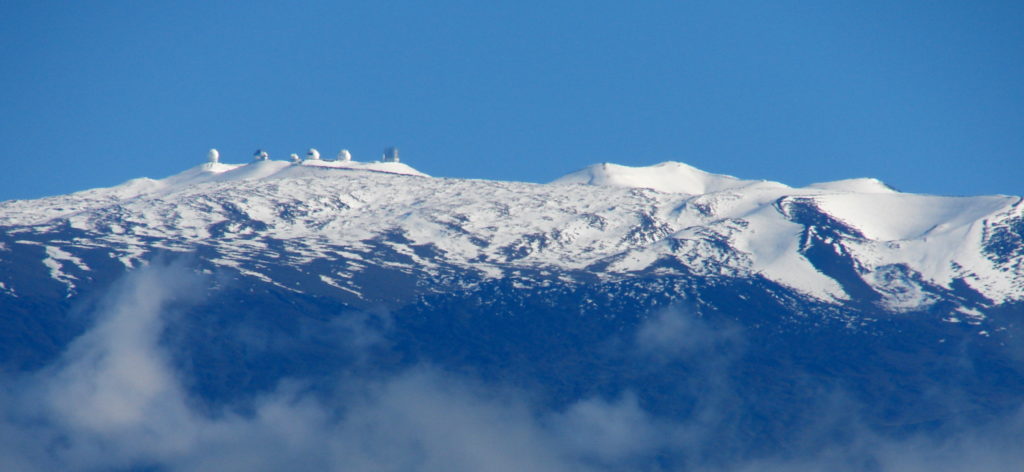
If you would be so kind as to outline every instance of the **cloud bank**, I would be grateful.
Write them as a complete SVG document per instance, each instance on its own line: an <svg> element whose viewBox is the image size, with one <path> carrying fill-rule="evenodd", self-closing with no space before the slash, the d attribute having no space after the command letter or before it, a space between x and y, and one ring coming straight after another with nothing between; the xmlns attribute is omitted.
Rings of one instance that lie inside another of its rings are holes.
<svg viewBox="0 0 1024 472"><path fill-rule="evenodd" d="M730 461L707 460L709 449L730 447L728 441L716 444L728 415L728 390L743 387L729 384L729 358L745 347L737 329L714 329L692 314L674 309L656 313L630 336L627 355L640 356L657 365L712 355L706 371L693 374L715 378L696 411L685 417L652 414L638 394L627 390L609 397L585 397L557 409L537 407L530 392L461 376L425 364L391 375L363 378L339 374L333 394L316 393L296 378L252 402L211 411L198 407L174 369L161 339L164 327L201 293L202 278L181 265L154 264L134 272L110 291L92 328L73 342L58 362L32 374L4 379L0 402L0 469L8 471L105 470L231 471L238 470L443 471L733 470L738 471L870 470L1014 470L1024 459L1015 442L1022 438L1024 421L1018 416L988 427L961 430L956 435L940 437L913 435L896 439L870 431L836 413L850 408L841 401L823 410L821 429L849 428L843 439L797 455L767 454ZM356 316L342 324L353 350L376 344L389 322L366 323Z"/></svg>

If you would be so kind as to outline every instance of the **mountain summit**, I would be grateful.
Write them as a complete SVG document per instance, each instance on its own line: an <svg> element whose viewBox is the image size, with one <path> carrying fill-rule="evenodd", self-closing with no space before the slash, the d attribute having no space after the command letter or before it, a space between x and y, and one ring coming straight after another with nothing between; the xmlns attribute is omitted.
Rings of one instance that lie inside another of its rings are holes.
<svg viewBox="0 0 1024 472"><path fill-rule="evenodd" d="M696 195L745 187L757 184L773 184L766 181L752 181L739 179L731 176L708 173L680 162L664 162L656 165L644 167L631 167L608 163L596 164L566 175L554 181L555 184L581 184L611 186L633 188L648 188L662 192ZM783 184L774 184L784 188Z"/></svg>

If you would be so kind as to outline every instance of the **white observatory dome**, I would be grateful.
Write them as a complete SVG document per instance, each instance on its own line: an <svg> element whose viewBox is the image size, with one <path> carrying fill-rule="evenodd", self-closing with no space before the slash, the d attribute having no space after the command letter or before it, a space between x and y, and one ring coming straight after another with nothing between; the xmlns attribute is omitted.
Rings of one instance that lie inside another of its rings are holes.
<svg viewBox="0 0 1024 472"><path fill-rule="evenodd" d="M208 162L213 163L218 163L219 161L219 152L217 149L213 148L208 151Z"/></svg>
<svg viewBox="0 0 1024 472"><path fill-rule="evenodd" d="M351 154L347 149L343 149L338 153L337 158L338 161L347 162L352 161Z"/></svg>
<svg viewBox="0 0 1024 472"><path fill-rule="evenodd" d="M308 151L307 155L308 159L313 160L320 160L320 155L319 151L314 148L310 148Z"/></svg>

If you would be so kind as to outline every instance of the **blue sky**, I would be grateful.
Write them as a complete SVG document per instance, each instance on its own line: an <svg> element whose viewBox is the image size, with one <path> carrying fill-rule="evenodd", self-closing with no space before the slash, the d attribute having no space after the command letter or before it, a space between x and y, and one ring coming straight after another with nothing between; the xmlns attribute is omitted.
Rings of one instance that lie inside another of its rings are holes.
<svg viewBox="0 0 1024 472"><path fill-rule="evenodd" d="M277 160L314 146L330 157L344 146L359 160L376 159L386 145L399 146L404 161L431 175L544 182L594 162L644 165L675 159L714 172L794 184L874 175L904 191L946 194L1024 193L1024 2L898 2L876 1L786 2L573 2L511 2L329 2L292 5L286 2L71 2L8 1L0 5L0 199L38 197L115 184L139 176L164 177L204 161L207 148L220 148L223 162L248 162L254 148L263 147Z"/></svg>

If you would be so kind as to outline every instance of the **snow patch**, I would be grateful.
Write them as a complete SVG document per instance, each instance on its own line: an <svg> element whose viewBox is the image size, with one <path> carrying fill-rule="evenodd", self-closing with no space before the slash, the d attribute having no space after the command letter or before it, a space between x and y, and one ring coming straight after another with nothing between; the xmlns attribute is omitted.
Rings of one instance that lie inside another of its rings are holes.
<svg viewBox="0 0 1024 472"><path fill-rule="evenodd" d="M339 283L335 280L325 275L320 275L319 277L322 282L330 286L335 288L352 294L361 299L363 298L361 293L357 291L343 285Z"/></svg>
<svg viewBox="0 0 1024 472"><path fill-rule="evenodd" d="M970 324L979 324L987 318L982 312L974 308L963 307L958 307L956 311L964 315L968 319Z"/></svg>
<svg viewBox="0 0 1024 472"><path fill-rule="evenodd" d="M42 260L42 264L48 269L51 278L60 282L66 286L67 292L66 296L69 298L76 287L74 281L78 280L76 276L63 272L64 267L61 261L73 262L81 267L85 265L77 258L59 248L51 246L45 246L46 257Z"/></svg>
<svg viewBox="0 0 1024 472"><path fill-rule="evenodd" d="M12 287L8 287L5 282L0 282L0 293L3 293L11 296L18 299L18 295Z"/></svg>
<svg viewBox="0 0 1024 472"><path fill-rule="evenodd" d="M59 261L69 262L76 266L79 270L86 271L91 271L90 267L81 259L66 251L58 247L52 246L46 246L46 252L49 257Z"/></svg>

